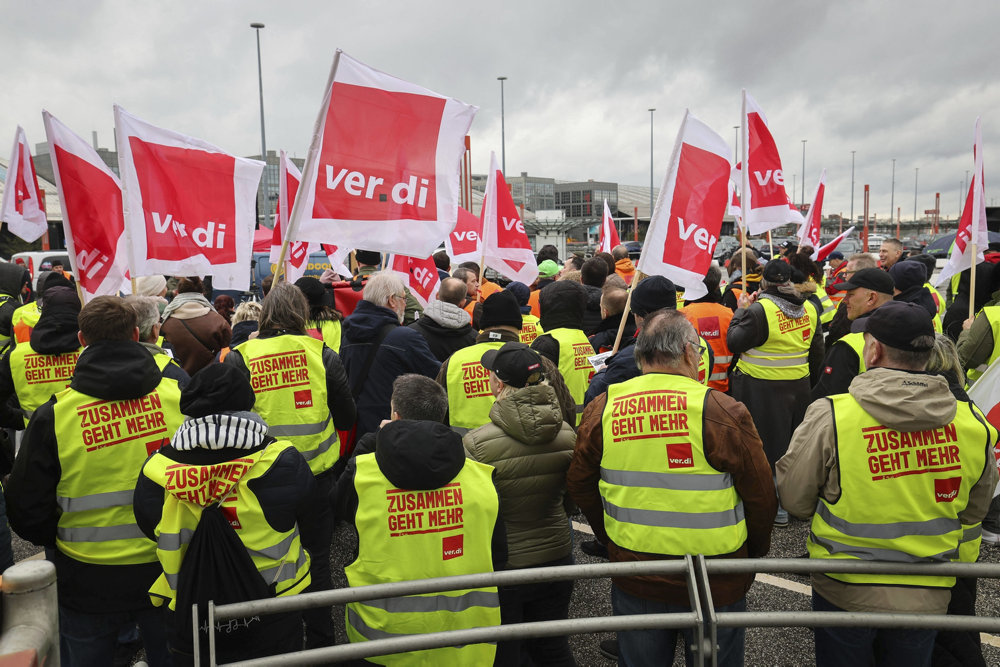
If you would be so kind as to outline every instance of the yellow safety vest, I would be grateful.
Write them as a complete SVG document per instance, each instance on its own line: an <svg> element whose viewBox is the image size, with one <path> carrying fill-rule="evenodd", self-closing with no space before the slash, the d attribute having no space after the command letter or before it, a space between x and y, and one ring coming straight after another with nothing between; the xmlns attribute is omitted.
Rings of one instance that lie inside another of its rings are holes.
<svg viewBox="0 0 1000 667"><path fill-rule="evenodd" d="M326 373L322 358L323 342L309 336L286 334L262 339L258 338L248 340L235 348L242 356L249 373L256 400L253 410L268 424L268 434L277 439L290 441L306 459L312 472L317 475L331 468L340 457L339 439L327 402Z"/></svg>
<svg viewBox="0 0 1000 667"><path fill-rule="evenodd" d="M579 426L582 416L585 394L595 371L587 358L594 355L593 347L581 329L557 328L544 333L552 336L559 344L559 369L572 396L576 405L576 422L574 426Z"/></svg>
<svg viewBox="0 0 1000 667"><path fill-rule="evenodd" d="M602 415L603 448L599 487L603 499L605 527L610 538L617 544L633 551L671 555L694 553L716 555L734 552L746 542L747 532L742 501L734 487L731 474L714 469L705 458L703 443L703 419L704 403L710 390L690 378L671 374L650 373L609 386L606 406Z"/></svg>
<svg viewBox="0 0 1000 667"><path fill-rule="evenodd" d="M751 349L741 354L737 366L742 372L755 378L767 380L795 380L809 376L808 355L810 346L818 324L818 317L814 306L807 303L803 303L805 314L800 318L791 318L785 315L773 301L765 298L757 301L764 309L768 327L768 338L760 347Z"/></svg>
<svg viewBox="0 0 1000 667"><path fill-rule="evenodd" d="M703 337L699 335L699 337L702 347L698 368L698 382L708 387L712 379L712 369L710 365L711 358L709 352L711 347L708 341Z"/></svg>
<svg viewBox="0 0 1000 667"><path fill-rule="evenodd" d="M978 482L986 465L996 465L992 449L998 435L972 403L959 401L955 420L939 428L925 431L901 432L885 427L868 414L849 393L831 396L836 431L837 456L842 496L833 504L819 497L807 544L810 558L876 560L907 563L953 561L970 555L972 549L959 553L967 528L974 534L976 526L964 527L957 516L967 507L971 488ZM832 579L855 584L903 585L946 588L954 585L954 577L889 575L828 574ZM970 544L978 537L970 535Z"/></svg>
<svg viewBox="0 0 1000 667"><path fill-rule="evenodd" d="M532 341L545 332L541 326L539 318L529 313L522 315L522 327L519 333L519 338L520 342L530 345Z"/></svg>
<svg viewBox="0 0 1000 667"><path fill-rule="evenodd" d="M178 369L183 370L173 357L164 353L154 353L152 355L155 362L162 373L166 368L167 366L172 365Z"/></svg>
<svg viewBox="0 0 1000 667"><path fill-rule="evenodd" d="M29 303L19 307L12 312L12 331L15 345L21 343L25 343L30 341L30 336L33 329L37 324L41 314L37 301L33 301Z"/></svg>
<svg viewBox="0 0 1000 667"><path fill-rule="evenodd" d="M1000 357L1000 306L988 306L983 308L976 317L985 317L991 328L994 344L993 350L986 362L974 368L969 368L966 374L969 385L978 380L993 362Z"/></svg>
<svg viewBox="0 0 1000 667"><path fill-rule="evenodd" d="M864 334L860 332L852 332L838 339L834 344L845 344L855 351L859 360L859 367L857 373L860 374L866 372L866 365L863 356L864 338Z"/></svg>
<svg viewBox="0 0 1000 667"><path fill-rule="evenodd" d="M946 302L945 298L937 288L929 282L924 283L924 287L928 289L934 301L937 308L937 316L943 323L943 319L946 309Z"/></svg>
<svg viewBox="0 0 1000 667"><path fill-rule="evenodd" d="M817 296L823 309L820 315L820 320L821 324L827 324L834 318L838 305L833 302L827 293L822 288L817 292Z"/></svg>
<svg viewBox="0 0 1000 667"><path fill-rule="evenodd" d="M180 391L175 380L163 378L152 392L139 398L116 401L98 399L69 388L57 394L54 406L54 426L61 474L56 490L58 504L62 512L58 520L56 544L61 552L78 561L102 565L120 565L156 562L155 546L136 525L132 501L137 475L147 457L167 443L184 419L179 409Z"/></svg>
<svg viewBox="0 0 1000 667"><path fill-rule="evenodd" d="M48 400L52 395L65 389L69 386L82 347L74 351L56 355L36 353L29 343L16 346L10 352L9 363L14 385L26 426L34 411Z"/></svg>
<svg viewBox="0 0 1000 667"><path fill-rule="evenodd" d="M341 322L338 320L325 320L319 323L311 320L307 325L307 333L312 337L322 340L331 349L339 354L341 342Z"/></svg>
<svg viewBox="0 0 1000 667"><path fill-rule="evenodd" d="M355 522L359 538L358 558L344 569L351 587L437 577L492 572L491 537L498 517L498 497L492 481L493 467L467 459L460 473L448 484L439 489L420 491L398 490L381 472L373 454L358 455L354 483L359 501ZM346 613L347 632L351 643L428 632L500 625L499 599L496 587L487 587L348 603ZM384 665L490 665L495 658L495 644L477 644L404 653L367 660Z"/></svg>
<svg viewBox="0 0 1000 667"><path fill-rule="evenodd" d="M449 359L446 377L449 409L449 426L465 429L474 429L490 422L489 414L495 400L489 385L489 372L481 363L481 358L487 351L500 348L504 343L500 341L487 341L457 350Z"/></svg>
<svg viewBox="0 0 1000 667"><path fill-rule="evenodd" d="M199 523L205 503L222 498L220 509L247 550L256 568L268 586L275 585L275 596L292 595L303 591L310 583L310 556L302 547L297 524L285 532L275 531L265 518L263 509L249 483L267 473L282 452L295 446L286 441L278 441L254 453L248 453L236 459L215 464L195 465L176 462L159 453L153 455L142 468L142 474L165 489L162 516L156 528L156 555L164 571L149 590L152 604L159 607L166 601L171 610L175 610L176 594L180 569L190 542Z"/></svg>

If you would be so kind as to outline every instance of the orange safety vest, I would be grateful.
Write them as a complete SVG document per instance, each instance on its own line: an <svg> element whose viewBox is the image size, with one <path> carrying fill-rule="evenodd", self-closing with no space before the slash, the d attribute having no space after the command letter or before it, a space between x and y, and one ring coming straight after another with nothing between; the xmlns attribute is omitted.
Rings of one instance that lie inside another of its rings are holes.
<svg viewBox="0 0 1000 667"><path fill-rule="evenodd" d="M700 336L711 346L714 356L714 363L709 377L708 386L714 389L725 392L729 388L728 371L732 358L732 354L726 343L726 334L734 312L719 303L690 303L680 310L692 325Z"/></svg>
<svg viewBox="0 0 1000 667"><path fill-rule="evenodd" d="M482 302L491 295L497 292L503 291L503 288L495 283L484 279L480 284L480 288L479 292L478 301Z"/></svg>
<svg viewBox="0 0 1000 667"><path fill-rule="evenodd" d="M528 305L531 310L531 314L536 317L540 317L540 308L539 299L541 290L536 290L529 293Z"/></svg>

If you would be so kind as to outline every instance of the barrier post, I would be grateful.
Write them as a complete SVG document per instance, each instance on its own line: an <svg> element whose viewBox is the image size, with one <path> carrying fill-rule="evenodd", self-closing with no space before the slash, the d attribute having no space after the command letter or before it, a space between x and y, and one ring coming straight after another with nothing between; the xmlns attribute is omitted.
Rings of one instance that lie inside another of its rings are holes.
<svg viewBox="0 0 1000 667"><path fill-rule="evenodd" d="M0 633L0 656L26 651L36 651L38 664L49 664L56 665L60 663L58 619L58 605L55 567L51 562L44 560L25 560L7 569L3 574L2 582L3 606L2 635Z"/></svg>

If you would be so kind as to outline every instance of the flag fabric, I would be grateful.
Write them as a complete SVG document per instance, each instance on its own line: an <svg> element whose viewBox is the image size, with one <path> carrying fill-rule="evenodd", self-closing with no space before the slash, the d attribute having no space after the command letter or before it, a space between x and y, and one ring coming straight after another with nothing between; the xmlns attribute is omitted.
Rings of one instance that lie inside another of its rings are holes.
<svg viewBox="0 0 1000 667"><path fill-rule="evenodd" d="M981 119L977 118L975 124L974 157L974 172L950 256L938 277L936 286L944 285L951 277L968 269L984 260L984 251L989 245L984 187L984 170L982 144ZM976 259L971 258L971 246L974 240L976 247Z"/></svg>
<svg viewBox="0 0 1000 667"><path fill-rule="evenodd" d="M459 206L457 224L445 241L447 252L453 266L469 261L480 262L483 255L481 242L482 238L483 224L482 218L476 216L463 208Z"/></svg>
<svg viewBox="0 0 1000 667"><path fill-rule="evenodd" d="M304 169L302 197L294 204L289 227L295 240L321 242L334 238L343 246L420 256L430 255L456 225L460 195L460 165L465 152L465 137L478 108L377 71L337 50Z"/></svg>
<svg viewBox="0 0 1000 667"><path fill-rule="evenodd" d="M732 164L729 157L730 151L724 139L686 110L652 217L637 267L639 271L652 275L661 275L684 287L686 302L698 299L707 293L703 278L711 264L719 236L723 217L730 202L730 175Z"/></svg>
<svg viewBox="0 0 1000 667"><path fill-rule="evenodd" d="M737 226L741 229L743 228L741 204L737 189L736 181L739 177L739 172L734 169L734 174L729 183L730 194L731 194L727 211L729 215L733 216Z"/></svg>
<svg viewBox="0 0 1000 667"><path fill-rule="evenodd" d="M39 238L47 231L48 227L44 204L29 149L25 133L22 127L17 126L14 143L8 167L3 196L0 202L0 220L7 223L11 233L28 242L33 242Z"/></svg>
<svg viewBox="0 0 1000 667"><path fill-rule="evenodd" d="M432 257L421 259L398 254L389 256L386 266L400 277L420 304L425 307L436 297L440 284L440 278Z"/></svg>
<svg viewBox="0 0 1000 667"><path fill-rule="evenodd" d="M122 204L122 192L119 179L103 161L91 145L50 114L43 110L42 114L49 145L62 214L64 234L71 264L85 301L95 296L117 294L127 281L126 276L128 266Z"/></svg>
<svg viewBox="0 0 1000 667"><path fill-rule="evenodd" d="M346 260L350 253L351 249L329 244L321 244L321 248L326 254L330 262L332 270L339 274L341 277L351 277L351 269L346 265Z"/></svg>
<svg viewBox="0 0 1000 667"><path fill-rule="evenodd" d="M800 246L811 246L814 250L812 257L815 260L821 241L820 232L822 216L822 207L825 190L825 168L821 174L811 206L803 224L800 229L798 241Z"/></svg>
<svg viewBox="0 0 1000 667"><path fill-rule="evenodd" d="M802 224L803 217L795 208L786 191L780 157L775 143L768 127L766 118L762 110L748 93L743 89L743 109L741 117L742 157L741 164L747 168L741 168L741 187L740 191L744 222L751 235L762 234L773 228L790 223Z"/></svg>
<svg viewBox="0 0 1000 667"><path fill-rule="evenodd" d="M130 268L135 275L212 275L215 288L245 290L249 288L251 251L255 224L257 191L264 163L230 155L207 142L149 124L115 105L116 135L123 192L124 220L128 242Z"/></svg>
<svg viewBox="0 0 1000 667"><path fill-rule="evenodd" d="M856 226L852 226L828 243L817 249L812 256L813 261L819 262L825 259L839 246L840 242L851 235Z"/></svg>
<svg viewBox="0 0 1000 667"><path fill-rule="evenodd" d="M602 222L598 251L610 253L611 249L621 244L619 236L606 199L604 199L604 212Z"/></svg>
<svg viewBox="0 0 1000 667"><path fill-rule="evenodd" d="M301 173L288 157L285 151L281 149L279 161L279 194L269 259L273 265L279 261L283 240L283 230L288 228L289 215L301 181ZM284 273L287 281L294 282L303 276L308 266L309 255L319 249L319 244L291 239L286 249Z"/></svg>
<svg viewBox="0 0 1000 667"><path fill-rule="evenodd" d="M1000 362L994 361L987 369L968 389L968 396L982 412L989 423L995 428L1000 429ZM1000 442L994 445L994 454L998 466L1000 466ZM994 489L994 497L1000 495L1000 484Z"/></svg>
<svg viewBox="0 0 1000 667"><path fill-rule="evenodd" d="M517 209L496 159L495 153L491 151L491 164L484 197L482 212L482 226L485 240L484 249L485 265L492 268L511 280L531 285L538 276L538 269L534 253Z"/></svg>

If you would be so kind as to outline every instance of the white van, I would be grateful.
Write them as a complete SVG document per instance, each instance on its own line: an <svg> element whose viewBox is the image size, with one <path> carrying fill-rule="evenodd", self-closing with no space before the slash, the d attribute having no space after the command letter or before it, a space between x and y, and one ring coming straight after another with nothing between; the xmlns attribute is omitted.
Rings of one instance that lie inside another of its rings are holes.
<svg viewBox="0 0 1000 667"><path fill-rule="evenodd" d="M37 288L37 279L42 272L51 271L53 261L58 261L62 263L64 269L68 274L71 270L67 249L53 249L46 251L31 251L16 253L11 257L11 262L26 267L31 275L33 289Z"/></svg>

